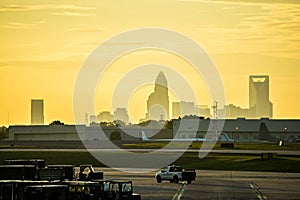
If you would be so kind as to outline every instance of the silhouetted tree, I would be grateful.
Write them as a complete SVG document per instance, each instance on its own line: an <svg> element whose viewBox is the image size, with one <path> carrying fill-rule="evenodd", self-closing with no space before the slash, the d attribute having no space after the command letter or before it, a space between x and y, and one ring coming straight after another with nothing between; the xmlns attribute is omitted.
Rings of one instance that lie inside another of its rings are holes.
<svg viewBox="0 0 300 200"><path fill-rule="evenodd" d="M3 126L1 127L0 128L0 140L7 139L9 136L9 129L4 126Z"/></svg>
<svg viewBox="0 0 300 200"><path fill-rule="evenodd" d="M117 125L113 122L100 122L100 126L105 127L112 127Z"/></svg>
<svg viewBox="0 0 300 200"><path fill-rule="evenodd" d="M116 131L115 131L111 133L110 136L110 140L112 141L121 140L122 139L121 134L120 132Z"/></svg>
<svg viewBox="0 0 300 200"><path fill-rule="evenodd" d="M173 127L173 119L169 120L167 120L164 125L164 128L167 129L172 129Z"/></svg>
<svg viewBox="0 0 300 200"><path fill-rule="evenodd" d="M59 120L56 120L52 122L48 125L64 125L64 123Z"/></svg>

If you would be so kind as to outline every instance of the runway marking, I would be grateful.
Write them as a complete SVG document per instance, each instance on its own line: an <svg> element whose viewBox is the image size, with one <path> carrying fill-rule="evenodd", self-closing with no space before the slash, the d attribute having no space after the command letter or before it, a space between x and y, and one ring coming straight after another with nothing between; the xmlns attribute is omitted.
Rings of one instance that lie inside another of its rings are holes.
<svg viewBox="0 0 300 200"><path fill-rule="evenodd" d="M260 200L267 200L267 198L259 189L258 185L256 183L252 182L249 184L250 186L255 192L257 196Z"/></svg>
<svg viewBox="0 0 300 200"><path fill-rule="evenodd" d="M231 182L233 195L234 197L234 199L236 199L236 195L235 190L233 179L232 171L230 171Z"/></svg>
<svg viewBox="0 0 300 200"><path fill-rule="evenodd" d="M187 183L185 182L187 181L183 182L181 186L178 190L174 195L172 199L173 200L180 200L186 188Z"/></svg>

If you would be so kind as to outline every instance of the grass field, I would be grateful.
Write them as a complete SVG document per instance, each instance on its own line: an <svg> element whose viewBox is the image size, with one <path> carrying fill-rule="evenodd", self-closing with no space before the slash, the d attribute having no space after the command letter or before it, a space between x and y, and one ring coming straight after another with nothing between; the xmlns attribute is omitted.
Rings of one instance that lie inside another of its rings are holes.
<svg viewBox="0 0 300 200"><path fill-rule="evenodd" d="M281 172L293 172L300 173L300 158L290 157L279 157L271 159L263 159L259 156L246 155L216 154L210 154L202 159L198 159L198 154L194 153L186 153L176 161L176 164L180 165L186 168L194 168L204 170L221 170L244 171L258 171Z"/></svg>
<svg viewBox="0 0 300 200"><path fill-rule="evenodd" d="M300 143L285 143L284 146L279 146L278 144L274 143L234 143L234 148L232 149L241 150L300 150ZM161 148L168 144L168 142L144 142L140 143L136 143L124 144L122 146L126 148ZM184 148L190 145L186 142L175 142L172 144L172 148ZM191 149L200 149L200 148L203 143L201 142L193 142L190 148ZM214 147L213 149L216 150L220 150L225 149L220 147L222 143L218 142Z"/></svg>
<svg viewBox="0 0 300 200"><path fill-rule="evenodd" d="M300 173L300 158L296 157L280 157L272 159L263 159L258 156L248 155L215 154L210 154L202 159L198 159L198 153L184 153L174 164L180 165L186 168L194 168L202 170L223 170L246 171L258 171L281 172L293 172ZM46 160L46 164L69 164L77 166L81 164L91 164L94 166L105 167L102 163L96 160L92 155L87 152L20 152L0 152L0 164L6 159L42 159Z"/></svg>

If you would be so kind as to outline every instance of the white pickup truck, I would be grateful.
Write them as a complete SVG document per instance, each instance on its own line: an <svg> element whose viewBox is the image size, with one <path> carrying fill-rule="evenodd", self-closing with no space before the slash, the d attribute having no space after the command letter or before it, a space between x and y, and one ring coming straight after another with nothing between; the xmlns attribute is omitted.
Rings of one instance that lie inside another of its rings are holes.
<svg viewBox="0 0 300 200"><path fill-rule="evenodd" d="M194 181L196 177L196 174L195 169L182 169L182 167L180 166L168 166L166 167L155 174L155 177L158 183L160 183L164 180L177 183L180 181L187 181L187 183L191 183L193 179Z"/></svg>

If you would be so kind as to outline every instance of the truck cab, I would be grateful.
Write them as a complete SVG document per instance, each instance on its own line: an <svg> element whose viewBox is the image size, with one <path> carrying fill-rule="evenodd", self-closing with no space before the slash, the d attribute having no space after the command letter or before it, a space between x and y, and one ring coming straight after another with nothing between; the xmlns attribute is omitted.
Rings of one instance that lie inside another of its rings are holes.
<svg viewBox="0 0 300 200"><path fill-rule="evenodd" d="M79 179L80 181L84 181L96 179L103 179L103 172L101 172L95 171L93 167L92 166L92 165L87 164L85 165L80 165L79 174Z"/></svg>

